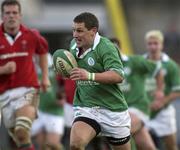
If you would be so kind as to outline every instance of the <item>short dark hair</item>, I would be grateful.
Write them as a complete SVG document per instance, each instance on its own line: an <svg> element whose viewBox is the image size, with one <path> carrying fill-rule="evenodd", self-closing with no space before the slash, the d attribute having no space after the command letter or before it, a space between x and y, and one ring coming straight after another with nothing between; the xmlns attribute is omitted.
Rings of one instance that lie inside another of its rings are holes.
<svg viewBox="0 0 180 150"><path fill-rule="evenodd" d="M19 12L21 12L21 5L19 1L15 0L4 0L1 5L1 12L2 14L4 10L4 6L15 5L17 5L19 9Z"/></svg>
<svg viewBox="0 0 180 150"><path fill-rule="evenodd" d="M76 16L73 21L76 23L84 23L86 28L89 30L95 27L96 27L98 31L99 27L99 22L97 18L94 14L87 12L83 12L85 13L82 13Z"/></svg>

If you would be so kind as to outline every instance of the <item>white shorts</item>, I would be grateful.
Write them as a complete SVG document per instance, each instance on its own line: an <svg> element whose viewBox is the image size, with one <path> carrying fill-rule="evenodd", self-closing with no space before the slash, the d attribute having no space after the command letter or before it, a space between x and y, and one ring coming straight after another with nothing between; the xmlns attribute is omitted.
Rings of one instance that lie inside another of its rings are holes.
<svg viewBox="0 0 180 150"><path fill-rule="evenodd" d="M64 116L65 120L64 118L65 122L65 126L69 128L71 128L74 118L74 114L73 105L69 104L70 103L65 103L64 108Z"/></svg>
<svg viewBox="0 0 180 150"><path fill-rule="evenodd" d="M61 135L63 135L64 131L64 118L62 116L54 115L42 112L39 112L38 115L38 119L34 121L32 127L31 131L31 135L34 136L41 132L42 131L44 131L48 133L55 133Z"/></svg>
<svg viewBox="0 0 180 150"><path fill-rule="evenodd" d="M100 135L102 136L114 138L119 139L127 137L130 135L131 120L130 117L128 110L127 111L119 112L113 112L109 110L96 107L91 108L87 107L74 107L75 115L75 119L82 117L88 118L96 121L99 125L101 130Z"/></svg>
<svg viewBox="0 0 180 150"><path fill-rule="evenodd" d="M11 128L15 126L15 114L16 110L21 108L26 105L32 105L37 106L38 104L38 97L37 90L33 88L20 87L18 88L12 89L7 91L4 93L0 95L0 102L2 117L4 124L6 128Z"/></svg>
<svg viewBox="0 0 180 150"><path fill-rule="evenodd" d="M177 129L176 122L176 114L174 106L170 105L169 106L165 108L157 114L157 116L151 120L146 123L148 124L146 124L148 128L154 131L157 135L157 136L161 137L169 135L176 133Z"/></svg>
<svg viewBox="0 0 180 150"><path fill-rule="evenodd" d="M134 107L129 107L128 109L130 113L131 113L135 115L142 121L146 124L146 122L150 121L149 120L149 116L145 114L145 113L138 109Z"/></svg>

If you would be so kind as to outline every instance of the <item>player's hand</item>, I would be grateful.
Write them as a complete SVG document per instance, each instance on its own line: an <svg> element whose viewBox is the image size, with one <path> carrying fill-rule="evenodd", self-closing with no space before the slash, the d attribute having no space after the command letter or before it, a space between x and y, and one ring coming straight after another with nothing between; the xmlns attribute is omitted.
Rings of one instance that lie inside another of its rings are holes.
<svg viewBox="0 0 180 150"><path fill-rule="evenodd" d="M41 88L43 92L47 92L48 89L51 85L50 81L48 77L44 77L46 78L42 78L41 84Z"/></svg>
<svg viewBox="0 0 180 150"><path fill-rule="evenodd" d="M4 74L10 74L15 72L16 70L16 63L13 61L11 61L7 63L4 65Z"/></svg>
<svg viewBox="0 0 180 150"><path fill-rule="evenodd" d="M71 72L70 79L75 80L75 81L78 80L88 80L88 76L89 72L84 69L80 68L74 68Z"/></svg>
<svg viewBox="0 0 180 150"><path fill-rule="evenodd" d="M164 91L160 90L156 90L153 95L154 95L154 98L158 100L160 100L164 99Z"/></svg>
<svg viewBox="0 0 180 150"><path fill-rule="evenodd" d="M66 99L64 98L60 99L58 99L56 103L57 103L58 106L63 107L66 101Z"/></svg>
<svg viewBox="0 0 180 150"><path fill-rule="evenodd" d="M163 99L156 99L152 102L151 106L151 110L154 111L156 111L162 108L166 105L166 101L164 97Z"/></svg>

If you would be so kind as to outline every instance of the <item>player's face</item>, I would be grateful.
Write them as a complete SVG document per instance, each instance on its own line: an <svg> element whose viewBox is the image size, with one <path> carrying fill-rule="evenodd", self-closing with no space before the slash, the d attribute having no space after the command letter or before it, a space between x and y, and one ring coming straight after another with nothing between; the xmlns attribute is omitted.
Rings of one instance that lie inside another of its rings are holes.
<svg viewBox="0 0 180 150"><path fill-rule="evenodd" d="M93 29L95 28L89 30L86 28L84 23L74 23L73 28L73 36L77 44L78 49L79 48L83 48L87 49L91 47L93 43L94 37L96 33L96 29Z"/></svg>
<svg viewBox="0 0 180 150"><path fill-rule="evenodd" d="M151 37L153 38L149 38L146 42L146 45L147 49L149 52L150 53L156 53L162 51L163 47L163 45L161 41L159 39L155 38Z"/></svg>
<svg viewBox="0 0 180 150"><path fill-rule="evenodd" d="M2 16L2 20L4 24L4 27L8 29L10 29L19 28L21 20L21 14L19 10L19 7L16 5L6 5L8 6L4 6L3 9Z"/></svg>

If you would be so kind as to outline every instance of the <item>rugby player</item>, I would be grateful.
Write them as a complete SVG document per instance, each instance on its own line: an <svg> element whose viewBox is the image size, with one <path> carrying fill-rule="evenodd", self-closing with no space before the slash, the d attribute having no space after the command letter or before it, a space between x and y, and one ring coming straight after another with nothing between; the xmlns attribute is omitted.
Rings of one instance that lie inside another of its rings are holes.
<svg viewBox="0 0 180 150"><path fill-rule="evenodd" d="M1 7L2 23L0 26L0 90L0 99L2 115L3 121L9 133L12 137L18 146L19 150L35 150L31 142L30 133L31 126L33 121L36 117L36 110L38 102L38 90L39 86L37 76L33 62L33 56L35 53L39 55L40 63L40 67L42 71L42 75L41 86L45 92L50 84L48 77L47 60L47 51L44 50L40 42L38 37L28 28L21 24L21 6L19 2L15 0L6 0L2 2Z"/></svg>
<svg viewBox="0 0 180 150"><path fill-rule="evenodd" d="M52 63L53 63L52 57L49 53L48 56L48 62L49 74L49 78L51 82L51 87L48 88L47 92L41 92L40 90L40 101L39 108L38 119L33 122L31 133L37 144L39 150L44 150L49 149L56 150L60 150L62 149L62 145L60 143L63 134L64 128L63 106L63 103L65 103L65 96L63 96L63 92L59 91L59 89L53 67ZM37 67L37 71L40 79L42 78L41 72L39 68L40 67ZM48 48L48 46L45 47Z"/></svg>
<svg viewBox="0 0 180 150"><path fill-rule="evenodd" d="M125 79L122 84L118 84L123 92L124 92L125 98L128 104L131 118L131 132L135 141L136 146L138 150L154 150L156 149L154 144L148 131L145 127L144 124L148 121L150 113L150 103L148 99L147 100L147 95L145 89L145 83L146 75L149 74L155 78L157 82L157 91L158 91L157 95L159 99L160 94L163 95L163 78L162 74L160 70L161 68L161 64L157 64L151 61L146 60L146 59L141 56L136 55L132 56L127 56L123 54L122 53L121 57L124 68L125 75ZM120 43L117 38L112 38L111 40L120 50Z"/></svg>
<svg viewBox="0 0 180 150"><path fill-rule="evenodd" d="M162 52L163 48L163 44L164 38L162 33L158 30L153 30L146 33L145 38L146 47L148 52L143 56L147 59L153 60L153 61L162 63L163 73L164 77L165 87L164 91L165 95L162 99L155 99L154 96L154 92L156 92L156 85L153 77L147 76L146 83L146 89L148 93L149 99L151 100L152 104L152 109L154 112L151 119L148 123L147 125L149 129L154 131L157 135L158 137L163 139L166 149L167 150L177 150L176 133L177 130L176 127L175 109L172 105L171 102L179 97L180 97L180 74L178 65L166 54Z"/></svg>
<svg viewBox="0 0 180 150"><path fill-rule="evenodd" d="M75 57L77 61L79 67L72 70L70 78L76 81L77 85L74 101L75 120L72 126L71 133L70 142L71 150L84 150L86 146L92 139L98 135L105 136L109 142L112 146L114 150L130 150L130 118L127 105L122 92L119 88L117 84L122 82L124 78L124 73L122 64L120 58L120 54L117 50L112 42L106 38L99 35L98 31L99 27L98 19L95 15L91 13L86 12L78 15L74 18L73 29L73 36L74 38L71 43L71 52Z"/></svg>

